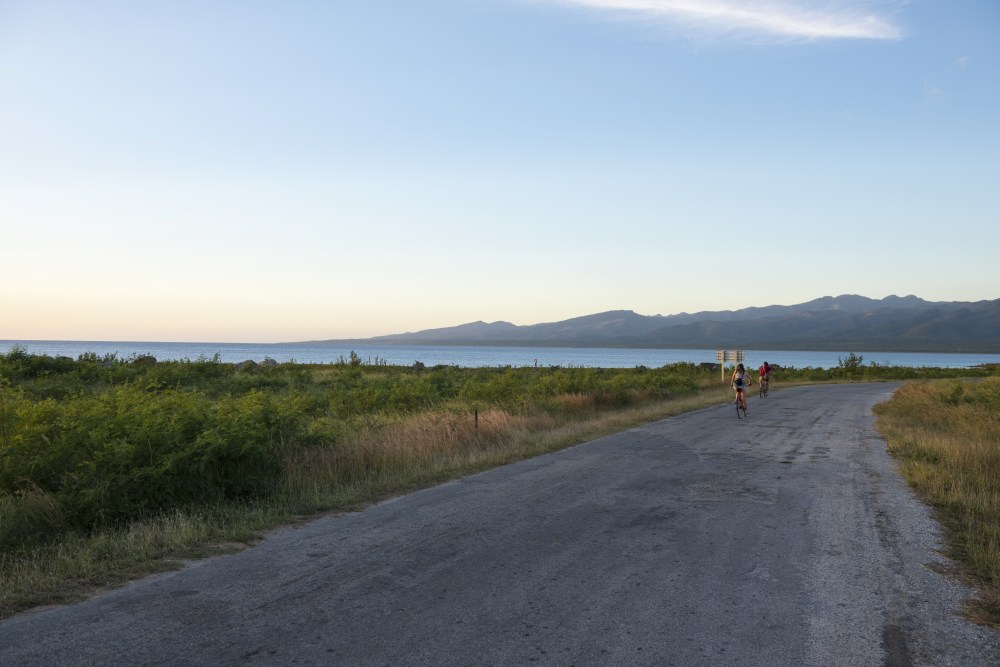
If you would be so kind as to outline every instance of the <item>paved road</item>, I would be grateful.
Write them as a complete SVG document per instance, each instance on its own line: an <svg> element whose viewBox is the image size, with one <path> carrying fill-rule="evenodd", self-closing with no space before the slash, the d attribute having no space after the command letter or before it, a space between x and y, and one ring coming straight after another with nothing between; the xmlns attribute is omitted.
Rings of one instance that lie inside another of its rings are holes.
<svg viewBox="0 0 1000 667"><path fill-rule="evenodd" d="M83 604L15 617L0 624L0 665L531 665L1000 665L998 635L954 616L967 591L926 566L936 562L936 526L900 480L872 428L871 405L891 395L893 384L798 387L750 401L750 422L739 422L729 404L670 419L383 503L365 511L280 530L254 549L142 581Z"/></svg>

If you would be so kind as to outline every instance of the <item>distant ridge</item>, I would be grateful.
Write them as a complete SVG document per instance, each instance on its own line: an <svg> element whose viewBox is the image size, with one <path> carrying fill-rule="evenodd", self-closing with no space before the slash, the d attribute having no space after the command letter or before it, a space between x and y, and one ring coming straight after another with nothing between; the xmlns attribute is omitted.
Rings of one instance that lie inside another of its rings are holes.
<svg viewBox="0 0 1000 667"><path fill-rule="evenodd" d="M645 316L629 310L615 310L556 322L521 326L506 322L474 322L457 326L361 339L310 341L302 344L355 343L446 345L488 345L555 347L617 347L788 350L841 350L1000 353L1000 300L969 302L929 302L912 295L902 297L893 295L880 299L849 295L827 296L796 305L753 307L737 310Z"/></svg>

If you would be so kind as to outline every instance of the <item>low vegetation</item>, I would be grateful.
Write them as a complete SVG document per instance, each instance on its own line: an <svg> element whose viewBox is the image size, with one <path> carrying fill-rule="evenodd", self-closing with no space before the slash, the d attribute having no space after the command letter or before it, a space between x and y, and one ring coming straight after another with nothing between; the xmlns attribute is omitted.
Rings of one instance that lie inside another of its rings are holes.
<svg viewBox="0 0 1000 667"><path fill-rule="evenodd" d="M256 539L262 530L322 512L354 509L372 501L581 442L672 414L731 399L728 385L720 385L718 367L678 363L654 369L520 368L399 367L354 355L329 365L221 363L218 358L164 362L149 357L121 358L85 354L75 360L30 354L15 347L0 357L0 618L35 605L71 601L94 590L179 564L182 560L238 549ZM864 366L858 356L833 369L783 369L777 376L782 383L986 375L990 372Z"/></svg>
<svg viewBox="0 0 1000 667"><path fill-rule="evenodd" d="M263 529L322 511L352 509L371 501L558 448L696 406L719 402L724 395L714 370L684 363L656 369L525 368L391 367L377 359L367 362L354 355L329 365L219 363L219 359L161 362L146 356L127 360L85 354L76 360L33 355L17 348L0 358L0 616L34 605L68 600L87 590L123 581L142 573L175 566L178 559L214 553L249 542Z"/></svg>
<svg viewBox="0 0 1000 667"><path fill-rule="evenodd" d="M960 565L964 574L981 592L979 597L968 604L968 613L971 618L1000 629L1000 377L992 377L977 381L946 381L930 383L906 383L890 400L876 408L879 429L887 438L890 451L900 462L902 473L912 487L933 507L945 533L948 555Z"/></svg>

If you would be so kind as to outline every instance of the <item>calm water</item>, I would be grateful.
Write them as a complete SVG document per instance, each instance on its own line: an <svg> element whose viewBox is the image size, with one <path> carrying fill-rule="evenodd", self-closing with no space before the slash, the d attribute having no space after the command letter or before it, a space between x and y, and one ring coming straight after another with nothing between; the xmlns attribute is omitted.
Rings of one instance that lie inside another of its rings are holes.
<svg viewBox="0 0 1000 667"><path fill-rule="evenodd" d="M84 353L111 354L123 359L141 355L151 355L160 360L194 360L214 357L217 353L222 362L233 363L245 360L262 361L266 356L281 362L294 361L300 363L333 363L349 357L352 350L365 361L409 366L418 360L428 366L443 364L465 367L530 366L566 366L604 368L629 368L641 365L653 368L676 362L715 362L716 350L521 347L467 346L264 344L67 341L33 341L1 340L0 352L6 353L14 346L25 347L29 353L76 358ZM968 367L988 363L1000 363L1000 354L967 354L852 351L863 356L863 363L912 367ZM745 360L755 367L764 361L788 367L836 367L840 358L852 352L766 351L747 350Z"/></svg>

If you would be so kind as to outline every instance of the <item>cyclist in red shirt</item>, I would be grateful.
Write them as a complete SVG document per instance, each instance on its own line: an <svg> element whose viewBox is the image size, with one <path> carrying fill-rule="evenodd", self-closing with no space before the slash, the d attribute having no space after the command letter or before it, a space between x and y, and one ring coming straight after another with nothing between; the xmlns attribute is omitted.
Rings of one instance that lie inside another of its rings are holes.
<svg viewBox="0 0 1000 667"><path fill-rule="evenodd" d="M760 382L765 395L769 388L769 383L771 376L772 370L767 361L764 361L762 366L759 369Z"/></svg>

